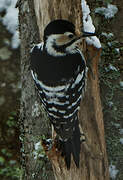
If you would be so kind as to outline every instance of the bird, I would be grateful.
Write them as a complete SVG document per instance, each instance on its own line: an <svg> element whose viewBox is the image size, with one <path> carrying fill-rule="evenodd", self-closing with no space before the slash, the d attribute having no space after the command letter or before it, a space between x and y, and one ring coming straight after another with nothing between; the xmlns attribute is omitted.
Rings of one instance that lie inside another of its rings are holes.
<svg viewBox="0 0 123 180"><path fill-rule="evenodd" d="M81 145L80 138L81 134L79 126L78 112L80 107L80 102L82 98L85 91L87 75L87 67L85 59L83 54L80 50L77 45L83 38L91 36L95 36L95 33L81 31L81 35L77 35L75 27L73 23L67 20L61 19L57 19L52 21L45 27L44 31L43 42L37 44L31 49L30 56L30 65L32 77L35 83L41 102L45 108L49 117L50 121L53 126L58 138L61 153L64 158L66 166L69 171L71 163L71 156L73 156L73 159L77 168L79 168L80 156Z"/></svg>

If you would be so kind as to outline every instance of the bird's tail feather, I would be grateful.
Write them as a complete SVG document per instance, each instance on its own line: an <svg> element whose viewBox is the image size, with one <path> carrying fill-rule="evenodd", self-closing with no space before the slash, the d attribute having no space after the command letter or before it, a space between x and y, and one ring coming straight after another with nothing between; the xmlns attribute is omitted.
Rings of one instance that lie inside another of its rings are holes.
<svg viewBox="0 0 123 180"><path fill-rule="evenodd" d="M73 136L66 141L67 142L61 141L60 145L61 143L61 149L63 157L64 155L66 165L68 170L69 168L70 170L71 159L71 155L72 153L73 157L75 163L77 167L78 168L79 168L80 154L80 132L78 124L78 122L75 127L75 129L73 133Z"/></svg>

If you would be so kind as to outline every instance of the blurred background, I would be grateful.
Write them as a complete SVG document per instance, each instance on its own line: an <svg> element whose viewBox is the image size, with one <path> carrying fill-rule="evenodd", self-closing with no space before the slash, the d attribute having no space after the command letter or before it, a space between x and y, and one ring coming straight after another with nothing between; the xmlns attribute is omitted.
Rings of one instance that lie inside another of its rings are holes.
<svg viewBox="0 0 123 180"><path fill-rule="evenodd" d="M11 180L12 179L18 179L20 171L19 164L18 165L19 159L20 148L19 141L18 119L19 115L20 95L21 84L20 86L20 60L19 58L20 54L19 47L20 43L18 29L18 9L15 9L16 0L0 0L0 179L3 180L7 179Z"/></svg>
<svg viewBox="0 0 123 180"><path fill-rule="evenodd" d="M102 49L101 60L99 65L99 69L100 87L104 118L105 130L105 136L106 140L109 163L109 168L110 176L112 180L123 180L123 112L123 44L123 1L119 0L87 0L91 10L91 15L96 29L100 34L100 40L102 45ZM20 44L18 28L18 10L15 6L17 0L0 0L0 180L18 180L21 173L21 170L19 160L20 155L19 130L19 123L18 125L20 102L21 91L20 72L20 48L19 50Z"/></svg>

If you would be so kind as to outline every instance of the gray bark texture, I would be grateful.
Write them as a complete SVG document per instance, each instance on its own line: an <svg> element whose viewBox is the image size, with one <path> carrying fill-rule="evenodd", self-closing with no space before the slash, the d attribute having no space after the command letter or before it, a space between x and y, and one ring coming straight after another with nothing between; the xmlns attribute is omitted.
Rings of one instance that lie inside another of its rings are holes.
<svg viewBox="0 0 123 180"><path fill-rule="evenodd" d="M35 144L40 141L43 136L51 137L51 128L49 124L49 121L39 101L30 72L30 67L29 54L30 50L33 45L42 41L43 37L43 32L45 27L51 20L60 18L61 19L66 19L74 23L78 31L80 31L82 25L81 0L22 0L18 2L19 10L20 33L21 45L21 72L22 90L21 101L20 122L20 126L22 146L21 150L22 154L22 160L23 174L21 178L23 180L55 180L109 180L108 167L105 142L104 137L104 130L102 109L101 104L100 97L100 93L98 81L98 64L100 56L100 49L97 49L92 46L87 46L85 42L79 46L83 49L84 53L88 60L89 56L89 63L93 72L88 72L88 83L86 92L85 97L81 103L81 107L79 115L80 119L80 123L83 129L86 136L86 142L82 144L81 152L80 157L80 168L76 169L73 159L72 162L70 171L67 170L63 159L54 149L50 150L47 154L51 162L44 156L37 159L35 157Z"/></svg>

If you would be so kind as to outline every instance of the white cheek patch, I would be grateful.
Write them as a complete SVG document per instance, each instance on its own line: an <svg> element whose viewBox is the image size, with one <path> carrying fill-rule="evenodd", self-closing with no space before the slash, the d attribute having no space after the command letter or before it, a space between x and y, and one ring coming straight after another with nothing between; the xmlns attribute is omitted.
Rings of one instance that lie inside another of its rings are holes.
<svg viewBox="0 0 123 180"><path fill-rule="evenodd" d="M59 35L50 35L47 40L46 43L46 49L49 54L53 56L64 56L67 54L60 52L59 53L56 49L55 51L55 48L53 47L54 41L56 41L56 39L57 39Z"/></svg>
<svg viewBox="0 0 123 180"><path fill-rule="evenodd" d="M56 57L57 56L65 56L67 53L72 54L76 53L77 52L76 48L76 44L77 44L79 40L75 42L69 46L64 50L67 52L61 52L55 49L55 47L53 46L55 42L56 46L61 46L66 44L70 42L68 41L67 43L67 39L66 37L65 39L63 35L63 40L62 39L62 35L55 34L57 35L50 35L47 40L46 43L46 49L49 54Z"/></svg>

